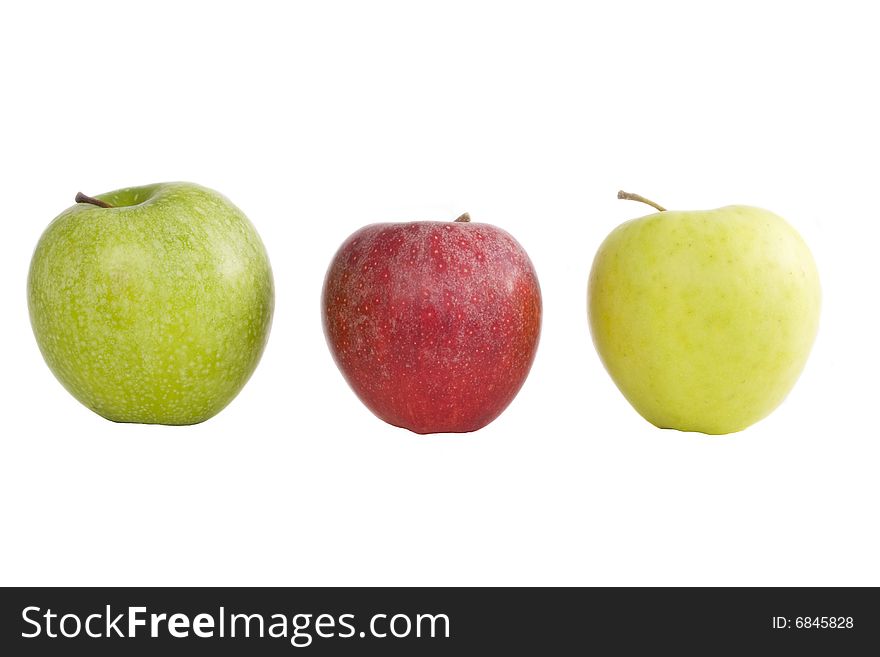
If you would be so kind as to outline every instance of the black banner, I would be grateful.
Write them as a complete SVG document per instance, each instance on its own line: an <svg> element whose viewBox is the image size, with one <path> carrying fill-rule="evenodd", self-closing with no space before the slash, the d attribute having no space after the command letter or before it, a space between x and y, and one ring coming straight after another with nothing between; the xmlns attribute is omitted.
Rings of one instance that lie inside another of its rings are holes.
<svg viewBox="0 0 880 657"><path fill-rule="evenodd" d="M574 654L595 649L623 654L645 654L646 645L664 653L708 655L740 648L744 654L860 654L880 648L880 600L876 589L808 588L779 589L657 588L552 589L542 588L463 589L459 588L199 588L27 588L2 590L0 654L7 655L227 655L359 655Z"/></svg>

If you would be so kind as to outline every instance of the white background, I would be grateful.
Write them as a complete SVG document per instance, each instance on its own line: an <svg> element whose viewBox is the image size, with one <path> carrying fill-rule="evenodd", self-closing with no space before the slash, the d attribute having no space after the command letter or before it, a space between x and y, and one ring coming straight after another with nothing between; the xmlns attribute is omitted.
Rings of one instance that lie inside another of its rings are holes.
<svg viewBox="0 0 880 657"><path fill-rule="evenodd" d="M871 3L465 2L184 3L6 3L0 13L0 178L4 187L0 264L3 427L0 445L0 584L223 585L461 584L636 585L880 585L877 305L880 141L877 73L880 51ZM115 425L89 412L65 392L43 363L30 329L24 291L29 260L42 229L82 191L89 194L165 180L191 180L222 191L249 215L267 244L277 282L277 310L268 348L254 377L231 407L203 425L185 428ZM586 280L596 247L617 224L649 210L614 198L621 187L676 209L705 209L735 203L763 206L789 219L814 250L824 287L821 330L808 366L791 396L771 417L738 435L711 437L653 429L632 410L605 373L590 341L585 310ZM385 425L361 406L334 366L323 339L318 299L326 266L342 240L367 222L454 218L462 212L510 231L532 255L544 293L544 330L534 369L517 399L498 420L477 434L422 437Z"/></svg>

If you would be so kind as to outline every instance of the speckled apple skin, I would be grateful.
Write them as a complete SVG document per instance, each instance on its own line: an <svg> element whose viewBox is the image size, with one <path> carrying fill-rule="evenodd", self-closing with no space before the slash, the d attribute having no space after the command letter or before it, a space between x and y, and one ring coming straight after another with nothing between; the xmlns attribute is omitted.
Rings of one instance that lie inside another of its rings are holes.
<svg viewBox="0 0 880 657"><path fill-rule="evenodd" d="M200 423L218 413L239 393L257 365L269 335L274 302L273 281L267 253L255 229L242 212L219 193L190 183L168 183L115 191L98 197L116 207L107 209L88 204L73 205L54 220L41 237L32 259L28 281L28 301L34 334L49 368L72 395L93 411L112 421L176 425Z"/></svg>
<svg viewBox="0 0 880 657"><path fill-rule="evenodd" d="M527 377L537 349L541 320L541 295L535 270L524 249L507 232L488 224L448 222L417 222L369 225L353 234L339 249L330 266L324 283L322 306L325 334L335 361L357 395L371 411L386 422L421 434L477 431L499 416L514 398Z"/></svg>
<svg viewBox="0 0 880 657"><path fill-rule="evenodd" d="M589 282L589 317L594 344L608 372L638 413L658 427L722 435L741 430L769 415L789 393L805 365L818 329L821 295L817 269L810 251L796 231L782 218L766 210L745 206L731 206L709 211L667 211L626 222L612 232L597 251Z"/></svg>

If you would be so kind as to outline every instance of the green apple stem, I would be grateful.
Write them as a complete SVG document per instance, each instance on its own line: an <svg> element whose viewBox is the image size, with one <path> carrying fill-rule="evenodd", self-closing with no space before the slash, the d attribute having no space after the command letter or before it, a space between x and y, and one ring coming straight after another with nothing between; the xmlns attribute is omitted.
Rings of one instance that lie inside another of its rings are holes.
<svg viewBox="0 0 880 657"><path fill-rule="evenodd" d="M465 212L456 219L455 218L454 222L463 223L467 223L471 221L469 213Z"/></svg>
<svg viewBox="0 0 880 657"><path fill-rule="evenodd" d="M638 194L626 192L621 190L617 193L617 198L624 200L632 200L647 204L662 212L666 211L666 209L658 204Z"/></svg>
<svg viewBox="0 0 880 657"><path fill-rule="evenodd" d="M115 207L102 200L92 197L86 195L80 192L78 192L75 197L75 203L87 203L92 204L99 207L106 208L110 208Z"/></svg>

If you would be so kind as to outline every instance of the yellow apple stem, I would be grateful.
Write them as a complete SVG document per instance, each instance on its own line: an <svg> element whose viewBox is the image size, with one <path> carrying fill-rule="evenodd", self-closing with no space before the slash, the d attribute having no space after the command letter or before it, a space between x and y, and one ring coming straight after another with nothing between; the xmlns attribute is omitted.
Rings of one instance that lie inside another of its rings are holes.
<svg viewBox="0 0 880 657"><path fill-rule="evenodd" d="M99 207L106 208L110 208L115 207L102 200L92 197L90 197L80 192L78 192L75 197L75 203L89 203Z"/></svg>
<svg viewBox="0 0 880 657"><path fill-rule="evenodd" d="M454 222L463 223L467 223L471 221L469 213L465 212L460 216L456 219L455 218Z"/></svg>
<svg viewBox="0 0 880 657"><path fill-rule="evenodd" d="M666 209L658 204L638 194L636 194L627 192L620 190L617 195L617 199L636 201L647 204L662 212L666 211Z"/></svg>

